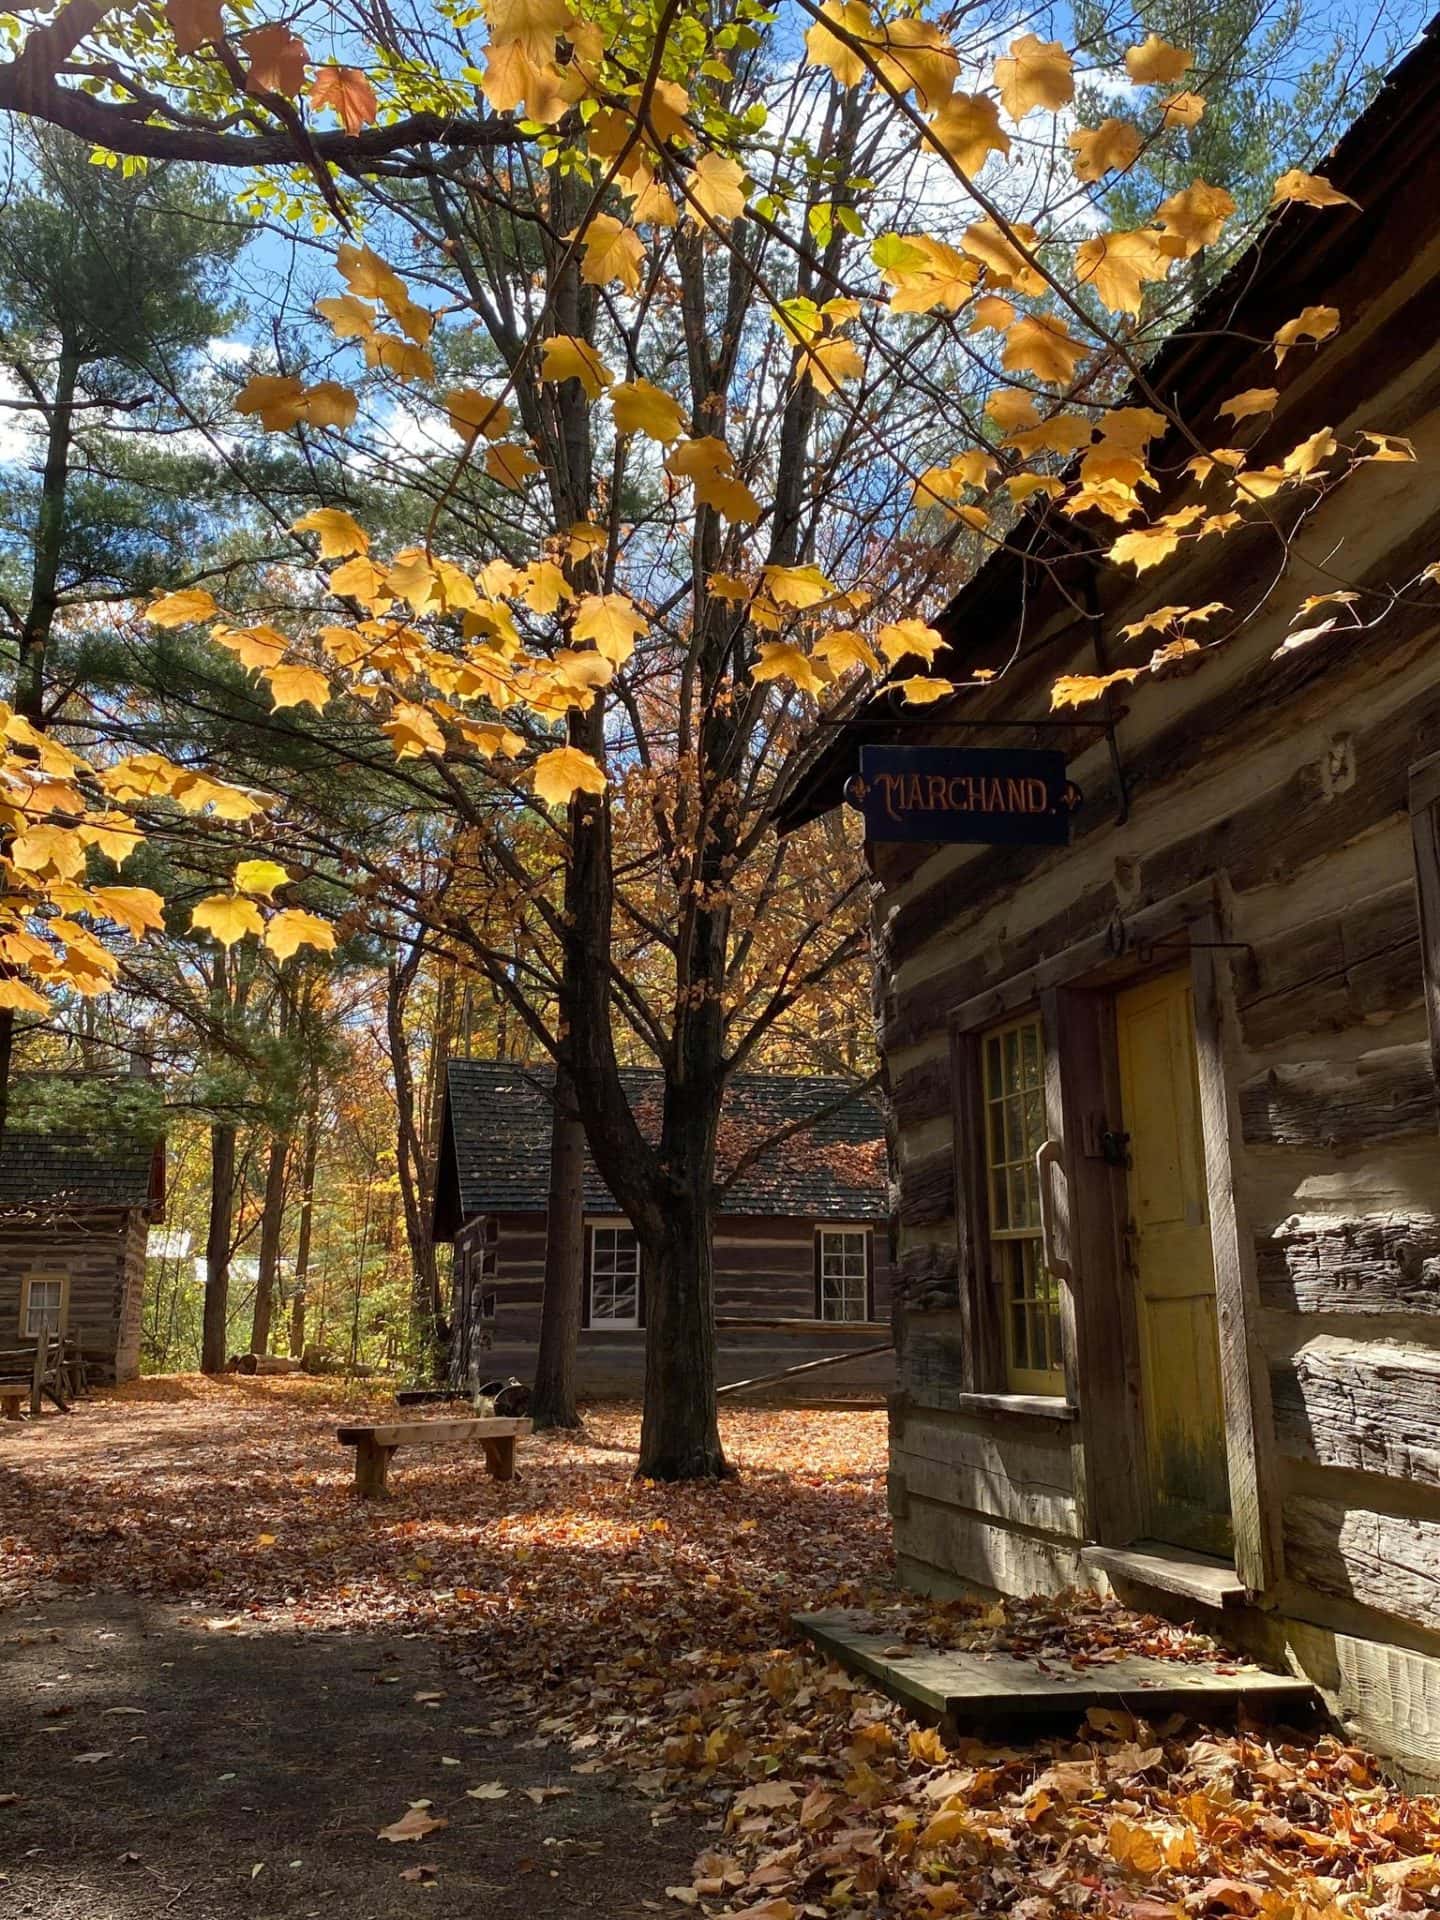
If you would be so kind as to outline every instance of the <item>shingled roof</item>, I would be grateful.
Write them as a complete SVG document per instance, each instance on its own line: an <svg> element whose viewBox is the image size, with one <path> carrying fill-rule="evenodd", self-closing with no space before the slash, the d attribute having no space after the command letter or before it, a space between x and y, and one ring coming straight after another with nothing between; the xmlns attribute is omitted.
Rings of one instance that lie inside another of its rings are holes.
<svg viewBox="0 0 1440 1920"><path fill-rule="evenodd" d="M7 1128L0 1146L0 1217L32 1214L83 1213L104 1210L144 1209L152 1220L162 1216L164 1196L163 1143L123 1136L110 1140L75 1133L33 1132Z"/></svg>
<svg viewBox="0 0 1440 1920"><path fill-rule="evenodd" d="M730 1215L857 1220L885 1218L888 1207L883 1118L877 1102L837 1076L743 1075L731 1081L720 1132L719 1177L751 1146L812 1115L815 1123L791 1135L746 1171L722 1200L721 1212ZM461 1059L449 1061L433 1228L436 1240L450 1239L464 1221L479 1214L546 1211L554 1078L552 1066ZM624 1069L621 1078L638 1121L648 1135L657 1132L664 1084L658 1070ZM591 1212L621 1211L587 1159L584 1205Z"/></svg>

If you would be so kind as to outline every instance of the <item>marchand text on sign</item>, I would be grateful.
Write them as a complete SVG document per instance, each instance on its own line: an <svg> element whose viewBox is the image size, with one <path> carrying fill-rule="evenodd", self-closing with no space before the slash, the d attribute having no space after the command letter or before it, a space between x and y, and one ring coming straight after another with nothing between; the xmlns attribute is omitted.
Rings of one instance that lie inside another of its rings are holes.
<svg viewBox="0 0 1440 1920"><path fill-rule="evenodd" d="M864 812L868 839L1060 845L1068 841L1070 819L1082 797L1066 774L1064 754L1043 750L868 747L861 748L861 770L847 790L847 797Z"/></svg>

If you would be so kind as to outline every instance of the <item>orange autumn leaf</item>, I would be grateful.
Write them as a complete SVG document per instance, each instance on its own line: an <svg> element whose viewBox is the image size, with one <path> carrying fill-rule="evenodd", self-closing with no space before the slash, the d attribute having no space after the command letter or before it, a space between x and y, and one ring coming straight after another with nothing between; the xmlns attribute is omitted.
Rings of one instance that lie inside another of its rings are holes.
<svg viewBox="0 0 1440 1920"><path fill-rule="evenodd" d="M378 102L371 82L363 71L354 67L326 66L320 70L310 89L309 98L313 110L331 109L341 121L347 133L354 136L378 117Z"/></svg>

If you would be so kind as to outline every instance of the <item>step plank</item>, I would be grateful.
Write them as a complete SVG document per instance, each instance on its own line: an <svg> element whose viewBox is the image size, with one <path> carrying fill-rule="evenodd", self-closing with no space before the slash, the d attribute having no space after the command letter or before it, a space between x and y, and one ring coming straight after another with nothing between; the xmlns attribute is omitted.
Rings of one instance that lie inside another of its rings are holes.
<svg viewBox="0 0 1440 1920"><path fill-rule="evenodd" d="M926 1719L949 1719L960 1725L1080 1714L1092 1706L1116 1706L1147 1714L1180 1709L1199 1718L1230 1713L1242 1701L1304 1709L1315 1702L1311 1683L1222 1658L1212 1663L1185 1663L1136 1654L1080 1671L1056 1664L1046 1667L1006 1654L922 1649L897 1653L898 1637L870 1631L863 1615L837 1610L793 1616L793 1624L820 1650L851 1671L863 1674L889 1696Z"/></svg>

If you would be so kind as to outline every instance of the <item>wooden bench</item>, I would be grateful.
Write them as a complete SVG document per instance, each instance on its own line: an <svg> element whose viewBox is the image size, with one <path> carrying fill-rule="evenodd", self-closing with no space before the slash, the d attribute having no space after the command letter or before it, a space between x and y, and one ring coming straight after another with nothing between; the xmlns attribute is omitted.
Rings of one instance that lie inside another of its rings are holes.
<svg viewBox="0 0 1440 1920"><path fill-rule="evenodd" d="M0 1382L0 1411L6 1421L18 1422L21 1418L22 1407L30 1398L31 1388L26 1382Z"/></svg>
<svg viewBox="0 0 1440 1920"><path fill-rule="evenodd" d="M390 1457L398 1447L479 1443L484 1450L487 1472L499 1481L514 1477L516 1440L533 1430L529 1419L498 1418L421 1420L367 1425L347 1425L336 1429L340 1445L356 1447L355 1489L360 1496L374 1499L385 1495Z"/></svg>

